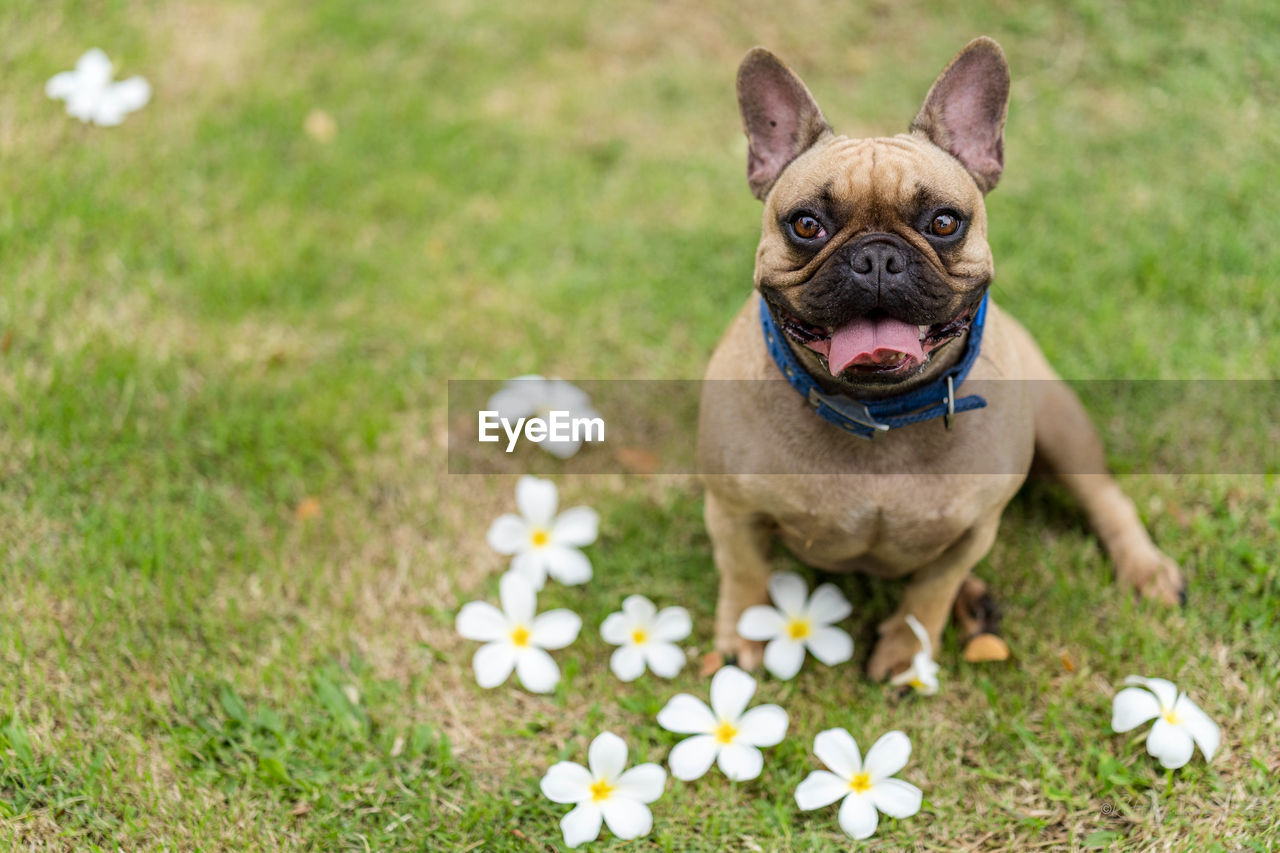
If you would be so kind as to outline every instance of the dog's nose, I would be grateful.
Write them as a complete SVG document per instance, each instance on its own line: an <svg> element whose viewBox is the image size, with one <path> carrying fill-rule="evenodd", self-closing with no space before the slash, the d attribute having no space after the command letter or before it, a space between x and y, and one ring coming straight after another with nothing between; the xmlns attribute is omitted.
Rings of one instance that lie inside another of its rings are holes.
<svg viewBox="0 0 1280 853"><path fill-rule="evenodd" d="M865 243L857 249L850 261L853 278L860 284L870 287L881 287L894 285L906 281L907 261L904 251L892 243L876 241Z"/></svg>

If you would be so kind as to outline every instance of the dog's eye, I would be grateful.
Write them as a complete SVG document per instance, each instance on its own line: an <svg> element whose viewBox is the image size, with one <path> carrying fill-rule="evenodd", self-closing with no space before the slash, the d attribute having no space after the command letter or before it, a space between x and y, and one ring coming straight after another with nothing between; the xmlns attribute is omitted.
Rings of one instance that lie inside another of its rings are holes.
<svg viewBox="0 0 1280 853"><path fill-rule="evenodd" d="M929 225L929 232L935 236L946 237L954 235L960 227L960 221L958 217L944 212L934 216Z"/></svg>
<svg viewBox="0 0 1280 853"><path fill-rule="evenodd" d="M806 214L799 214L792 219L790 224L793 232L796 236L802 239L809 240L817 238L824 232L821 223L813 216Z"/></svg>

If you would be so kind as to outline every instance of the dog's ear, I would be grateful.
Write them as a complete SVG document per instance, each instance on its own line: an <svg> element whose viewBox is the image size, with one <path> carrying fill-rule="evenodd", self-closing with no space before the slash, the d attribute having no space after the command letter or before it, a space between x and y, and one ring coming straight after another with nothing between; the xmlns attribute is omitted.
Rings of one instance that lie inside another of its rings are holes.
<svg viewBox="0 0 1280 853"><path fill-rule="evenodd" d="M785 167L830 129L805 84L772 53L759 46L747 53L738 69L737 94L745 131L749 142L747 172L748 182L754 195L763 200Z"/></svg>
<svg viewBox="0 0 1280 853"><path fill-rule="evenodd" d="M930 90L920 111L911 124L910 131L923 133L935 144L954 155L964 165L984 194L995 187L1003 171L1003 130L1006 118L1010 86L1009 69L1002 50L993 39L980 37L970 42L941 73Z"/></svg>

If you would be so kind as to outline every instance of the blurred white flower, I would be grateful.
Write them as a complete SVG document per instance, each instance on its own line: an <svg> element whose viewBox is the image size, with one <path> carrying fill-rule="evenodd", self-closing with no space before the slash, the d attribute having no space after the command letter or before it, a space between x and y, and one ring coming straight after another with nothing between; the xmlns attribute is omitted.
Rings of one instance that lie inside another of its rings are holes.
<svg viewBox="0 0 1280 853"><path fill-rule="evenodd" d="M534 693L548 693L554 688L560 677L559 668L545 649L561 649L574 642L581 627L581 619L568 609L559 609L536 615L536 593L524 578L509 572L500 581L501 610L485 602L471 602L461 607L456 620L456 628L463 637L486 643L474 654L473 667L479 686L490 689L505 682L514 668L522 685Z"/></svg>
<svg viewBox="0 0 1280 853"><path fill-rule="evenodd" d="M908 669L892 678L890 682L894 686L909 685L918 692L927 695L935 695L940 687L937 676L940 666L933 660L931 643L927 632L913 614L907 614L906 622L921 644L923 649L912 657L912 663Z"/></svg>
<svg viewBox="0 0 1280 853"><path fill-rule="evenodd" d="M127 114L143 107L150 100L151 86L142 76L135 76L120 82L112 82L112 63L101 49L93 48L80 57L74 70L58 73L46 82L46 93L50 98L66 100L68 114L85 122L91 122L100 126L118 126Z"/></svg>
<svg viewBox="0 0 1280 853"><path fill-rule="evenodd" d="M517 481L516 500L521 515L504 514L493 522L487 533L487 541L499 554L514 555L509 569L526 579L536 591L542 588L548 574L563 584L581 584L591 579L592 569L589 559L577 549L595 542L598 530L598 515L595 510L584 506L574 507L556 516L558 493L554 482L525 475Z"/></svg>
<svg viewBox="0 0 1280 853"><path fill-rule="evenodd" d="M725 666L714 675L710 688L710 707L694 696L682 693L674 696L658 714L657 721L667 731L695 735L682 741L671 750L668 761L674 776L687 782L705 774L714 760L729 780L742 781L756 778L762 770L763 757L759 747L773 747L782 740L788 726L788 716L780 706L769 704L745 710L756 689L756 681L748 674L733 666Z"/></svg>
<svg viewBox="0 0 1280 853"><path fill-rule="evenodd" d="M806 650L824 664L833 665L850 660L853 650L853 641L848 633L831 625L851 614L851 606L839 589L832 584L821 584L809 598L805 581L793 572L772 573L769 583L769 592L775 606L758 605L747 608L740 617L737 627L738 634L747 640L768 641L764 651L764 667L776 677L785 680L793 678L802 666Z"/></svg>
<svg viewBox="0 0 1280 853"><path fill-rule="evenodd" d="M844 728L835 728L818 733L814 742L814 753L830 769L814 771L796 788L795 799L800 810L811 810L823 807L843 798L838 815L840 826L851 837L861 840L874 835L878 822L877 810L893 818L906 818L918 813L922 803L922 792L914 785L892 777L904 767L911 753L910 740L902 731L892 731L884 735L871 746L863 762L855 740Z"/></svg>
<svg viewBox="0 0 1280 853"><path fill-rule="evenodd" d="M565 380L547 378L537 375L524 375L507 381L489 400L486 409L498 412L498 417L514 422L520 418L536 417L548 420L552 411L567 412L570 419L601 417L592 406L589 396L583 391ZM549 436L538 442L542 449L562 459L571 457L578 452L582 444L580 439L553 440Z"/></svg>
<svg viewBox="0 0 1280 853"><path fill-rule="evenodd" d="M666 771L655 763L644 763L626 771L627 747L620 737L605 731L594 739L588 750L588 768L574 762L561 761L550 767L539 784L543 794L554 802L577 805L560 822L565 844L572 849L597 838L603 821L619 839L629 840L648 834L652 827L652 816L647 804L659 799L665 787Z"/></svg>
<svg viewBox="0 0 1280 853"><path fill-rule="evenodd" d="M619 646L613 653L610 660L610 668L621 681L630 682L639 677L647 667L662 678L673 678L686 662L685 652L674 642L688 636L691 631L691 620L685 607L674 606L657 611L654 604L644 595L629 595L622 603L622 611L610 614L601 625L601 636L608 643Z"/></svg>
<svg viewBox="0 0 1280 853"><path fill-rule="evenodd" d="M1118 692L1113 701L1112 729L1118 733L1127 732L1150 720L1156 719L1146 740L1146 750L1168 769L1183 767L1193 755L1195 746L1199 746L1206 760L1211 760L1220 743L1220 728L1184 692L1180 693L1172 682L1164 679L1129 676L1124 681L1130 686Z"/></svg>

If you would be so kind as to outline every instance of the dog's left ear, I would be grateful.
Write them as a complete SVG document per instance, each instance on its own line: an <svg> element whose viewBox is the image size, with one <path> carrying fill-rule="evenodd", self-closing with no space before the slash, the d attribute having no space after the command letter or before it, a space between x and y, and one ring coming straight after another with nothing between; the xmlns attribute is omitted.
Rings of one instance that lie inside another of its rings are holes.
<svg viewBox="0 0 1280 853"><path fill-rule="evenodd" d="M748 138L748 183L756 198L763 200L784 168L826 132L830 130L816 102L803 82L773 54L764 48L756 47L747 54L738 69L737 94L745 131Z"/></svg>
<svg viewBox="0 0 1280 853"><path fill-rule="evenodd" d="M923 132L932 142L955 156L967 169L984 194L996 186L1003 169L1003 130L1006 118L1010 86L1009 69L1002 50L993 39L980 37L970 42L941 73L930 90L920 111L911 124L911 132Z"/></svg>

